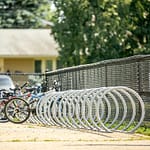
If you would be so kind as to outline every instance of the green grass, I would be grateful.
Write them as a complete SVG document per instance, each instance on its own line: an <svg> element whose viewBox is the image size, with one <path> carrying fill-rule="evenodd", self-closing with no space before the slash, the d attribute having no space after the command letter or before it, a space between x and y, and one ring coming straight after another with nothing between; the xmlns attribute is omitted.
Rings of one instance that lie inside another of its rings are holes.
<svg viewBox="0 0 150 150"><path fill-rule="evenodd" d="M145 122L134 132L137 133L142 134L148 136L150 136L150 122ZM122 124L120 125L122 126L119 126L118 130L121 130L129 124L125 122ZM129 131L133 129L137 123L130 125L128 129L125 131ZM117 121L116 123L111 126L111 128L112 128L118 125ZM105 124L105 126L107 127L111 124L109 123Z"/></svg>
<svg viewBox="0 0 150 150"><path fill-rule="evenodd" d="M136 134L137 133L145 135L150 136L150 127L146 128L144 127L140 127L136 130Z"/></svg>

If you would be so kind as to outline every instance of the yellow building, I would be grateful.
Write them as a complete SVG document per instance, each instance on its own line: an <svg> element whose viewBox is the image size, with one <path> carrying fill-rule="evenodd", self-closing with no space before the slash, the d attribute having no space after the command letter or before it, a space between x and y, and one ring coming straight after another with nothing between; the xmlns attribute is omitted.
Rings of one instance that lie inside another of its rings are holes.
<svg viewBox="0 0 150 150"><path fill-rule="evenodd" d="M50 33L50 29L0 29L0 72L7 72L8 70L13 73L19 72L28 73L41 72L45 72L46 69L50 70L48 71L55 70L57 67L57 58L58 56L57 45L54 40L51 34Z"/></svg>

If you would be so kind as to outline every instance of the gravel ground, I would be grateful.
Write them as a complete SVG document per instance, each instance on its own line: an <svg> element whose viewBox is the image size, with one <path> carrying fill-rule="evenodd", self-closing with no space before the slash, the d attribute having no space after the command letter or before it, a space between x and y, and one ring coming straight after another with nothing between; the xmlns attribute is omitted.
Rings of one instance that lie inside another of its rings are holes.
<svg viewBox="0 0 150 150"><path fill-rule="evenodd" d="M144 136L139 134L135 134L117 133L118 132L112 133L97 133L84 130L78 131L80 130L74 130L56 127L44 127L39 125L29 124L22 124L4 123L0 123L0 150L77 150L75 149L81 150L85 150L83 149L90 150L106 150L104 149L111 150L121 149L124 150L150 150L150 137Z"/></svg>

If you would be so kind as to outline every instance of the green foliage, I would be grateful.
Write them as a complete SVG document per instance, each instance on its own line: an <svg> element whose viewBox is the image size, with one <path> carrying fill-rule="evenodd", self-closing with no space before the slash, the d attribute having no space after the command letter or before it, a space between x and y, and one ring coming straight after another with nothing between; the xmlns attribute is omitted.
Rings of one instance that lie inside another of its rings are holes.
<svg viewBox="0 0 150 150"><path fill-rule="evenodd" d="M50 20L51 16L50 9L50 5L48 0L1 0L0 3L0 28L45 28L46 26L47 25L43 24L42 19L45 20Z"/></svg>
<svg viewBox="0 0 150 150"><path fill-rule="evenodd" d="M133 24L134 24L134 28L131 29L132 34L131 37L131 38L133 42L131 43L135 53L138 54L150 54L150 1L148 0L132 0L130 7L130 23Z"/></svg>
<svg viewBox="0 0 150 150"><path fill-rule="evenodd" d="M87 0L50 0L55 4L56 10L52 20L54 24L52 28L53 34L56 40L60 46L60 60L64 67L94 62L100 61L105 59L118 58L122 57L131 56L135 54L144 53L149 53L150 43L150 22L149 18L150 12L150 4L149 0Z"/></svg>

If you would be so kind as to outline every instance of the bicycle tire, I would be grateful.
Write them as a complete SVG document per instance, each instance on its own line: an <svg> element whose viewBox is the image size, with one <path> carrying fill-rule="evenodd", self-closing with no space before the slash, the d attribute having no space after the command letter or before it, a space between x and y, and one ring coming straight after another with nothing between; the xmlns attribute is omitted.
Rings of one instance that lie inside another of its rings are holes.
<svg viewBox="0 0 150 150"><path fill-rule="evenodd" d="M30 116L30 107L29 105L24 99L16 97L17 98L13 98L7 102L4 109L5 115L9 121L16 124L20 124L25 122Z"/></svg>
<svg viewBox="0 0 150 150"><path fill-rule="evenodd" d="M4 123L9 121L8 120L6 116L5 115L4 111L5 105L8 100L3 98L1 98L0 101L0 123Z"/></svg>

